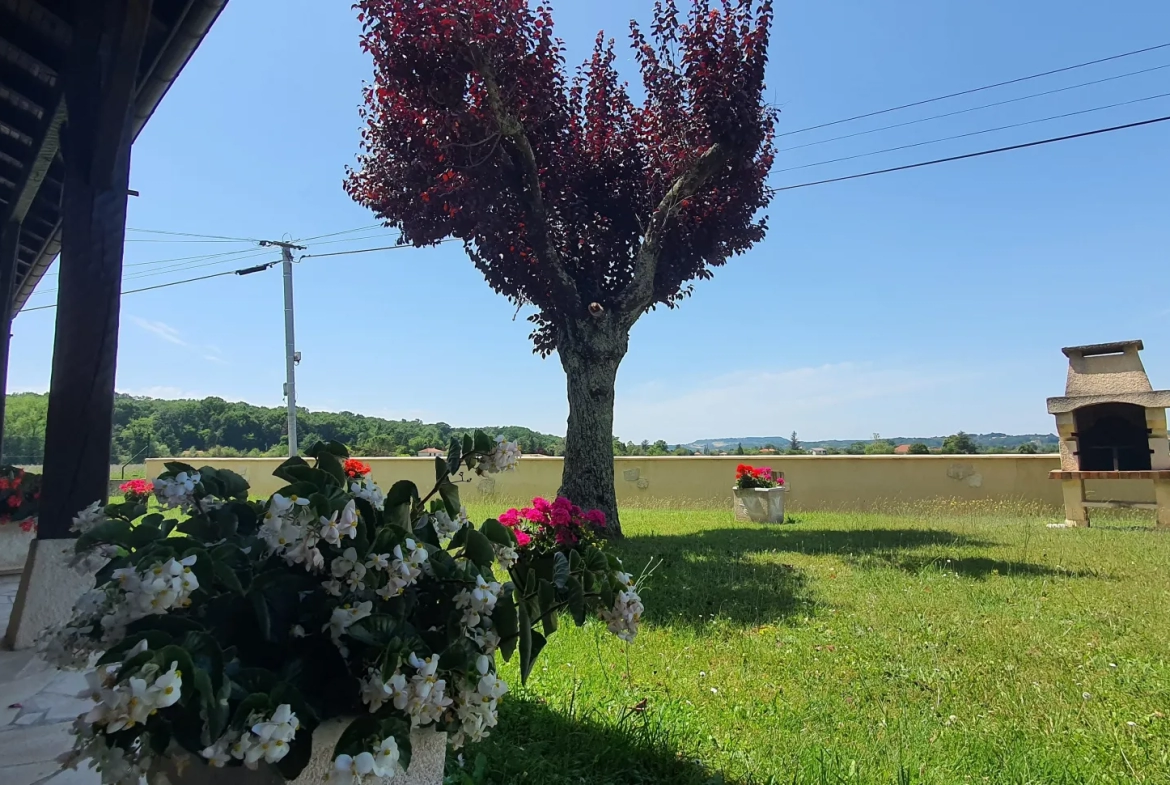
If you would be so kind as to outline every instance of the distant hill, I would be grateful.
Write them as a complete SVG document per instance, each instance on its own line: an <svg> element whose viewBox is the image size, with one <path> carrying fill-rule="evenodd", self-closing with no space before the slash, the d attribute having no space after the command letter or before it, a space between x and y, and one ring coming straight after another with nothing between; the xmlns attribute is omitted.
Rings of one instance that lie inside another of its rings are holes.
<svg viewBox="0 0 1170 785"><path fill-rule="evenodd" d="M787 449L791 443L787 437L774 436L770 437L742 437L711 439L704 439L672 447L680 446L693 450L731 451L741 444L744 448L761 449L770 445L780 450ZM1055 451L1060 441L1056 434L1025 434L1015 435L993 432L984 434L971 434L973 440L982 448L1014 449L1025 443L1031 442L1040 447L1051 448ZM870 444L872 439L806 441L801 439L802 448L821 447L843 449L855 443ZM927 437L881 437L885 440L897 445L919 443L935 448L942 446L944 436Z"/></svg>

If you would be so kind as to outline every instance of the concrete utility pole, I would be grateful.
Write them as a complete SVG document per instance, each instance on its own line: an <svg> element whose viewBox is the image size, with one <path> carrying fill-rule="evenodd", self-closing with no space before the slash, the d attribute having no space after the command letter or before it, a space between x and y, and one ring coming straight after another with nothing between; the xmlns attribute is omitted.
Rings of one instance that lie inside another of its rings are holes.
<svg viewBox="0 0 1170 785"><path fill-rule="evenodd" d="M300 360L300 355L295 349L294 303L292 267L293 261L292 250L304 250L305 247L286 242L262 241L260 245L279 247L282 253L284 292L285 350L286 360L286 380L284 391L287 402L287 420L289 453L290 457L298 454L295 381L295 369Z"/></svg>

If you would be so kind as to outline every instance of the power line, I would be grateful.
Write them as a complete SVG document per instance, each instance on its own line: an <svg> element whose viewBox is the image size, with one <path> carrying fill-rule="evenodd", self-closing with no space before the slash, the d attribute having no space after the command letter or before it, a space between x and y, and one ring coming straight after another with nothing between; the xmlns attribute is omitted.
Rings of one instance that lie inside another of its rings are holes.
<svg viewBox="0 0 1170 785"><path fill-rule="evenodd" d="M1155 71L1170 68L1170 64L1165 64L1122 74L1009 99L945 113L938 114L923 118L890 125L779 149L777 152L786 152L876 133L883 131L922 123L937 119L945 118L1031 99L1046 96Z"/></svg>
<svg viewBox="0 0 1170 785"><path fill-rule="evenodd" d="M841 124L940 101L960 96L967 95L1068 71L1170 47L1170 42L1081 63L996 83L905 104L806 127L776 135L780 137L787 136Z"/></svg>
<svg viewBox="0 0 1170 785"><path fill-rule="evenodd" d="M387 251L400 250L415 247L410 245L396 245L380 247L334 252L322 254L309 254L301 255L298 260L310 258L320 258L343 255L357 254L378 251ZM443 244L453 242L459 242L461 241L453 237L439 241L435 244Z"/></svg>
<svg viewBox="0 0 1170 785"><path fill-rule="evenodd" d="M164 235L168 236L198 238L208 240L242 242L255 243L259 241L254 238L242 238L225 236L158 230L131 228L126 228L127 232Z"/></svg>
<svg viewBox="0 0 1170 785"><path fill-rule="evenodd" d="M1153 96L1082 110L986 129L931 140L907 144L864 153L775 170L771 174L793 171L907 149L1015 128L1128 105L1168 97L1170 93L1164 93Z"/></svg>
<svg viewBox="0 0 1170 785"><path fill-rule="evenodd" d="M234 264L241 261L265 255L271 252L266 249L252 251L244 255L228 259L222 259L202 264L186 264L165 269L138 273L124 276L123 282L131 280L170 274L225 264ZM47 289L39 289L33 294L42 295L49 294L59 291L59 286Z"/></svg>
<svg viewBox="0 0 1170 785"><path fill-rule="evenodd" d="M201 281L229 275L244 275L268 269L280 262L275 261L268 264L238 270L222 272L184 280L170 282L142 288L123 291L119 294L123 295L148 291ZM58 304L51 304L30 308L24 308L21 312L26 312L56 308Z"/></svg>
<svg viewBox="0 0 1170 785"><path fill-rule="evenodd" d="M301 243L306 243L315 240L362 231L371 230L377 228L383 228L383 224L374 224L350 229L301 239L296 242Z"/></svg>
<svg viewBox="0 0 1170 785"><path fill-rule="evenodd" d="M1131 123L1035 141L938 159L817 181L772 188L772 193L856 179L967 159L1064 141L1170 121L1170 115L1159 117Z"/></svg>

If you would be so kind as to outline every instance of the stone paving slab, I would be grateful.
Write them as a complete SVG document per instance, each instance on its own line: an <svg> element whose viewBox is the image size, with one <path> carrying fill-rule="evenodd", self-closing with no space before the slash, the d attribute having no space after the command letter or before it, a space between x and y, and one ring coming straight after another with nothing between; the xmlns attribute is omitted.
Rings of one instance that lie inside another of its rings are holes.
<svg viewBox="0 0 1170 785"><path fill-rule="evenodd" d="M29 650L16 652L0 650L0 785L100 785L100 775L89 768L78 771L61 770L56 757L72 748L71 724L78 714L88 710L90 702L76 697L85 687L84 674L59 671ZM0 630L6 629L8 618L19 583L19 576L0 576Z"/></svg>

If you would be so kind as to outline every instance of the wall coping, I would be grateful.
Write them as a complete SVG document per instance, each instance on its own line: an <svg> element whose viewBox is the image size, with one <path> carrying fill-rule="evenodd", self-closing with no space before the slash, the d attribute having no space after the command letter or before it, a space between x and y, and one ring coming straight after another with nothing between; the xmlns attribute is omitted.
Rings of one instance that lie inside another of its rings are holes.
<svg viewBox="0 0 1170 785"><path fill-rule="evenodd" d="M1059 453L1024 454L1008 453L1000 454L864 455L786 455L670 456L614 456L614 461L689 461L693 462L706 461L739 462L855 460L976 460L980 461L995 460L1046 460L1059 459ZM175 461L187 463L196 462L246 462L283 460L281 456L241 457L215 457L203 456L194 458L172 457L150 458L145 460L162 462ZM406 456L371 456L353 455L362 461L412 461L433 463L434 459L430 457ZM562 461L564 456L526 455L521 456L521 461Z"/></svg>

